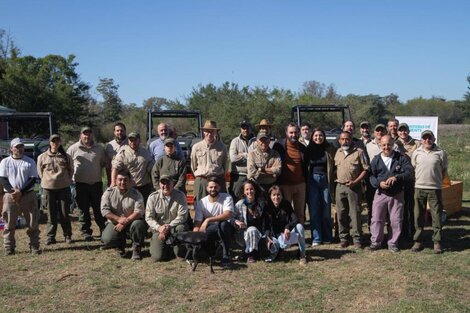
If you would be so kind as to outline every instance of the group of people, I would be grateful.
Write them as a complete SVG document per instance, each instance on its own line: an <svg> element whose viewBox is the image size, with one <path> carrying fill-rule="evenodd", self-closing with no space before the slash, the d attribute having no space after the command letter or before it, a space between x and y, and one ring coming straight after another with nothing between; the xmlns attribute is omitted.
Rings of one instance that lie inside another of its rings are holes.
<svg viewBox="0 0 470 313"><path fill-rule="evenodd" d="M231 250L232 240L243 246L243 257L249 264L258 260L273 261L281 251L292 245L298 245L300 265L307 264L305 232L305 211L308 206L312 246L331 243L336 239L342 249L352 244L356 249L364 246L361 217L363 194L368 206L370 234L370 250L378 250L385 243L391 252L399 252L399 239L414 240L412 251L420 251L423 247L424 215L428 204L432 217L434 252L442 253L441 241L442 183L447 171L447 155L435 143L434 134L429 130L422 132L420 141L410 138L408 125L391 118L386 126L380 123L374 127L372 136L370 123L361 122L361 138L354 138L354 123L346 120L336 142L328 143L323 129L289 123L285 129L285 138L275 138L269 120L263 119L256 126L256 136L249 122L241 121L239 135L233 138L228 149L218 136L219 129L215 121L206 121L202 129L204 138L191 147L190 165L194 178L194 219L189 212L186 195L187 166L185 156L169 124L162 123L157 126L157 137L145 148L141 143L140 133L127 133L125 125L121 122L114 124L114 139L103 147L94 141L92 128L81 128L80 139L65 151L59 134L51 135L49 149L38 157L37 162L24 155L24 143L17 137L10 142L11 155L0 162L0 182L3 187L4 246L6 255L15 254L16 217L22 214L26 220L32 253L40 253L38 218L39 214L34 187L39 178L48 213L47 245L55 244L58 224L62 226L65 243L73 243L70 219L71 185L75 186L81 236L86 241L94 240L91 224L90 206L104 247L115 248L121 256L126 255L126 238L132 241L132 259L142 259L142 248L149 228L152 234L150 241L150 254L153 261L167 260L173 255L182 258L184 249L168 239L175 234L188 231L206 233L205 249L212 255L217 245L222 245L222 265L229 267L232 261ZM109 187L103 192L102 172L105 168ZM227 189L226 174L230 163L230 181ZM337 208L333 219L331 208L333 202ZM388 240L383 234L387 228Z"/></svg>

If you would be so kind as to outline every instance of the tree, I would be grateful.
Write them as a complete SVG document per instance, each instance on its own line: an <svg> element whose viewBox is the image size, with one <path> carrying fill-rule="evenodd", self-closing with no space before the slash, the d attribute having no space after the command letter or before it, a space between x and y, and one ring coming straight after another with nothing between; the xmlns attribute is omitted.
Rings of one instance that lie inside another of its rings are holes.
<svg viewBox="0 0 470 313"><path fill-rule="evenodd" d="M103 99L101 103L103 110L103 123L113 122L117 121L121 119L122 107L122 101L118 95L118 91L119 85L115 84L114 80L111 78L100 78L100 81L96 89L101 95Z"/></svg>

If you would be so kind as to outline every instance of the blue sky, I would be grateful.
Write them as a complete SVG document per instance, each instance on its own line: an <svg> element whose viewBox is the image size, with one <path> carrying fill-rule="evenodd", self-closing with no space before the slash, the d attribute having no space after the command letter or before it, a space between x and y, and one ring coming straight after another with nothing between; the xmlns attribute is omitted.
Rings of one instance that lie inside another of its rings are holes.
<svg viewBox="0 0 470 313"><path fill-rule="evenodd" d="M219 85L226 81L250 86L281 87L297 92L305 81L314 80L327 84L334 84L340 94L398 94L402 101L418 97L440 96L450 100L461 100L468 87L466 79L470 72L470 1L397 0L393 1L370 0L280 1L233 1L217 0L195 1L109 1L101 0L65 1L61 0L45 1L0 0L0 27L11 34L24 55L39 57L49 54L76 55L80 77L95 88L100 78L113 78L120 87L119 93L124 102L141 105L144 99L155 96L184 101L194 87L211 83Z"/></svg>

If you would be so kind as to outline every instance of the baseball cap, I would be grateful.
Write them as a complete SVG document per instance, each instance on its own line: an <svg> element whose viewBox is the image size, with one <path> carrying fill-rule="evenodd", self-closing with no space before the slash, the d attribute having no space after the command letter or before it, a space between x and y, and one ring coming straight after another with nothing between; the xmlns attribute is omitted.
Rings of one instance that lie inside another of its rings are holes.
<svg viewBox="0 0 470 313"><path fill-rule="evenodd" d="M398 127L398 131L399 130L402 128L404 128L409 131L409 127L407 123L400 123Z"/></svg>
<svg viewBox="0 0 470 313"><path fill-rule="evenodd" d="M173 144L175 143L175 139L171 137L169 137L164 140L164 145L171 144L169 143Z"/></svg>
<svg viewBox="0 0 470 313"><path fill-rule="evenodd" d="M126 137L131 138L135 138L140 139L140 134L136 132L132 132Z"/></svg>
<svg viewBox="0 0 470 313"><path fill-rule="evenodd" d="M269 137L265 131L260 131L257 135L257 139L269 138Z"/></svg>
<svg viewBox="0 0 470 313"><path fill-rule="evenodd" d="M421 134L421 138L422 138L427 135L431 135L433 139L434 137L435 139L435 137L432 131L430 130L424 130Z"/></svg>
<svg viewBox="0 0 470 313"><path fill-rule="evenodd" d="M383 124L377 124L374 129L376 131L377 131L381 128L385 130L386 130L386 126Z"/></svg>
<svg viewBox="0 0 470 313"><path fill-rule="evenodd" d="M363 128L365 126L370 128L370 123L366 121L362 121L360 124L360 128Z"/></svg>
<svg viewBox="0 0 470 313"><path fill-rule="evenodd" d="M19 145L24 145L24 144L20 138L15 138L11 140L10 148L15 147Z"/></svg>
<svg viewBox="0 0 470 313"><path fill-rule="evenodd" d="M91 128L92 127L86 126L81 129L81 133L88 132L93 132Z"/></svg>

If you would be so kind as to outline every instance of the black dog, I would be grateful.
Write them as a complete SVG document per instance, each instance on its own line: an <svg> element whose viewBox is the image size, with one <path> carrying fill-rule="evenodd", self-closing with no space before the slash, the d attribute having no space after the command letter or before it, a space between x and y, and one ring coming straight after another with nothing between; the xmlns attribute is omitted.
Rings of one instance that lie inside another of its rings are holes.
<svg viewBox="0 0 470 313"><path fill-rule="evenodd" d="M189 261L188 257L192 252L192 271L194 272L198 265L198 253L202 246L206 241L206 233L200 232L187 231L170 235L166 241L167 244L173 246L184 244L186 248L185 260ZM209 257L209 264L211 273L214 273L212 262L212 254Z"/></svg>

